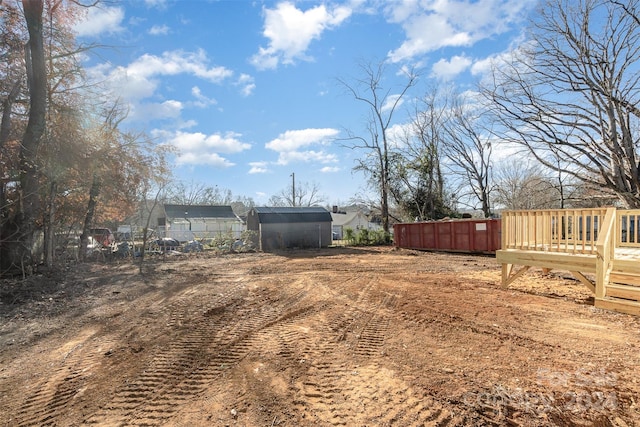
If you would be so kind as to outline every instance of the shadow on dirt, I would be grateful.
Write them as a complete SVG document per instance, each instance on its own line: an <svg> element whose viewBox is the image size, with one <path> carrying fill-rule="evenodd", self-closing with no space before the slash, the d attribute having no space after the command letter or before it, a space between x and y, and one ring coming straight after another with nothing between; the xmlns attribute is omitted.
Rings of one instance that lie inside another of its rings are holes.
<svg viewBox="0 0 640 427"><path fill-rule="evenodd" d="M294 259L325 257L344 255L361 255L365 254L376 255L389 250L390 246L333 246L325 248L307 248L303 249L297 248L288 249L284 250L270 251L272 254Z"/></svg>
<svg viewBox="0 0 640 427"><path fill-rule="evenodd" d="M43 318L64 314L71 317L87 309L95 300L108 295L114 303L120 298L134 299L156 289L156 284L163 275L161 268L167 263L151 260L144 265L144 275L139 273L139 264L130 261L110 262L92 262L70 265L64 268L52 269L24 278L0 279L0 319L20 318L24 319Z"/></svg>

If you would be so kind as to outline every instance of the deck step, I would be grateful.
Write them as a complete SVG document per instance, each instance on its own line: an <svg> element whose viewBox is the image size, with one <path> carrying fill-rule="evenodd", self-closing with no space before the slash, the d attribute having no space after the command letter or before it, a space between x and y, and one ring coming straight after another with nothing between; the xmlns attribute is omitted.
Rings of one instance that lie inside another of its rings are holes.
<svg viewBox="0 0 640 427"><path fill-rule="evenodd" d="M614 259L613 264L612 273L614 272L622 274L635 275L640 275L640 264L637 259Z"/></svg>
<svg viewBox="0 0 640 427"><path fill-rule="evenodd" d="M621 299L640 301L640 287L614 283L606 286L605 295L608 297L623 298Z"/></svg>
<svg viewBox="0 0 640 427"><path fill-rule="evenodd" d="M603 298L596 298L594 306L598 308L634 315L640 315L640 302L624 299L609 297Z"/></svg>
<svg viewBox="0 0 640 427"><path fill-rule="evenodd" d="M609 281L613 283L632 285L640 286L640 276L635 274L622 272L613 270L610 274Z"/></svg>

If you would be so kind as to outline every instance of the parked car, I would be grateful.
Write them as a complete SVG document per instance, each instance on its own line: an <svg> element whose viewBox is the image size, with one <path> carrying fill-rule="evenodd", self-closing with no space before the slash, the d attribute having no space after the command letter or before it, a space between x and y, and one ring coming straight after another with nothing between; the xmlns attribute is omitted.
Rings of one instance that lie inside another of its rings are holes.
<svg viewBox="0 0 640 427"><path fill-rule="evenodd" d="M89 230L90 236L98 243L104 246L109 246L115 242L115 237L109 228L93 228Z"/></svg>

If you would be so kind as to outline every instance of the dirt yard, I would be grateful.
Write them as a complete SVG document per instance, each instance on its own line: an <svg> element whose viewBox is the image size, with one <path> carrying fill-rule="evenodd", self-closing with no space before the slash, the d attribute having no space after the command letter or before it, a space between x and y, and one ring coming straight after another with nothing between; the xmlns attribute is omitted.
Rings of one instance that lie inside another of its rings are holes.
<svg viewBox="0 0 640 427"><path fill-rule="evenodd" d="M18 286L4 281L0 290L0 424L7 426L129 426L487 426L639 426L640 318L596 309L588 289L561 272L546 276L534 269L506 290L500 289L500 268L492 257L430 253L386 248L332 248L279 254L187 255L149 263L143 276L129 263L79 265L58 277L43 275Z"/></svg>

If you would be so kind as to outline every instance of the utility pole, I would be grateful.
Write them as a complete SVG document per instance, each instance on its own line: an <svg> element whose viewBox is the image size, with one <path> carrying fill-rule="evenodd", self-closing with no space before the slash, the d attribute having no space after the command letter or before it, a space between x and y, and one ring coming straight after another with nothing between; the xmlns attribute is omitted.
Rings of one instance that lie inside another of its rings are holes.
<svg viewBox="0 0 640 427"><path fill-rule="evenodd" d="M295 182L295 173L293 173L291 174L292 180L292 206L295 207L296 205L296 201Z"/></svg>

